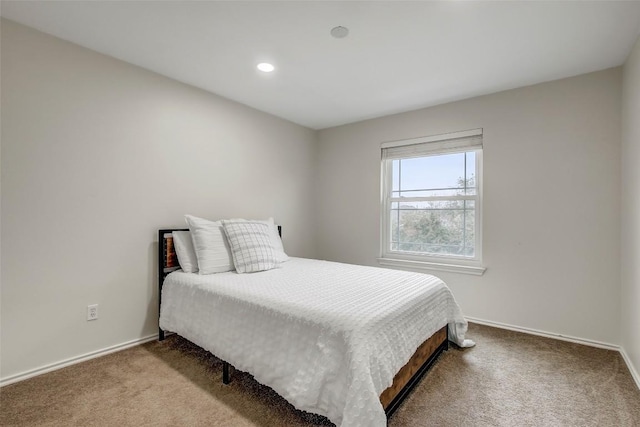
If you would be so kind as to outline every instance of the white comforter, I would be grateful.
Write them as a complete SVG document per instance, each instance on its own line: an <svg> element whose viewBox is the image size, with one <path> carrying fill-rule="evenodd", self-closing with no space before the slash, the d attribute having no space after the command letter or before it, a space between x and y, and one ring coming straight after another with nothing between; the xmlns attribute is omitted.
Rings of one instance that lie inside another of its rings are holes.
<svg viewBox="0 0 640 427"><path fill-rule="evenodd" d="M160 326L164 331L173 331L195 343L241 370L251 373L257 381L269 386L299 409L324 415L338 426L386 426L386 417L378 396L392 383L394 375L410 358L421 343L444 325L449 324L449 339L461 346L470 346L474 343L463 338L468 326L450 291L440 279L430 275L298 258L293 258L277 269L253 274L221 273L206 276L178 271L168 275L163 287Z"/></svg>

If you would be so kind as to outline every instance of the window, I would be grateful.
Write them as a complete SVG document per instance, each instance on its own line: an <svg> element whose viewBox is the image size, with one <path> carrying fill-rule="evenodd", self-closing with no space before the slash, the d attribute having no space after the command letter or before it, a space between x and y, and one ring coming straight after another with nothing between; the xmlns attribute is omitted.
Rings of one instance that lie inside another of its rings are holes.
<svg viewBox="0 0 640 427"><path fill-rule="evenodd" d="M484 270L481 266L482 130L475 130L382 144L382 221L381 264L483 274Z"/></svg>

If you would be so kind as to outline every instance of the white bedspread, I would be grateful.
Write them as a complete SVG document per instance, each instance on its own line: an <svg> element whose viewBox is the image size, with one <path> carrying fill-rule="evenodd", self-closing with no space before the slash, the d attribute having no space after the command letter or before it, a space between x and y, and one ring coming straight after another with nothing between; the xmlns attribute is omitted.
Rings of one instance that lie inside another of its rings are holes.
<svg viewBox="0 0 640 427"><path fill-rule="evenodd" d="M160 326L163 330L175 332L211 352L240 370L251 373L257 381L269 386L299 409L324 415L338 426L386 426L386 417L378 396L392 383L394 375L410 358L420 344L444 325L449 325L449 339L462 346L471 346L474 342L463 339L468 326L450 291L440 279L430 275L298 258L293 258L277 269L253 274L221 273L206 276L178 271L170 274L163 285Z"/></svg>

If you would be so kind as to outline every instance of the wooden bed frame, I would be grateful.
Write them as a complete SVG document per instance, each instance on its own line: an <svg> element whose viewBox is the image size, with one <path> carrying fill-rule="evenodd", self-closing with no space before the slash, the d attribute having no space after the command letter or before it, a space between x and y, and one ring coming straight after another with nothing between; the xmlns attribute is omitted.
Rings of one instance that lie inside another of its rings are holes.
<svg viewBox="0 0 640 427"><path fill-rule="evenodd" d="M441 354L449 348L448 327L445 325L420 345L412 357L398 372L395 376L392 385L381 393L380 400L388 418L392 415L406 397ZM159 248L158 252L159 294L159 309L161 305L162 288L165 277L171 272L180 269L173 244L172 231L189 231L184 229L159 229L158 235ZM228 384L230 380L229 369L230 364L223 360L223 383ZM165 340L165 332L159 326L159 341ZM281 227L278 225L278 231L281 236Z"/></svg>

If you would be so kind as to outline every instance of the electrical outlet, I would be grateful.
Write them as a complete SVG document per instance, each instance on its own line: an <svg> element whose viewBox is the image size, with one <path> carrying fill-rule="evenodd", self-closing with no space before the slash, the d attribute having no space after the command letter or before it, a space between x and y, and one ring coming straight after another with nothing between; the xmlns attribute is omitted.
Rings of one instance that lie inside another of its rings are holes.
<svg viewBox="0 0 640 427"><path fill-rule="evenodd" d="M87 310L87 321L96 320L98 319L98 304L94 304L92 305L88 305Z"/></svg>

